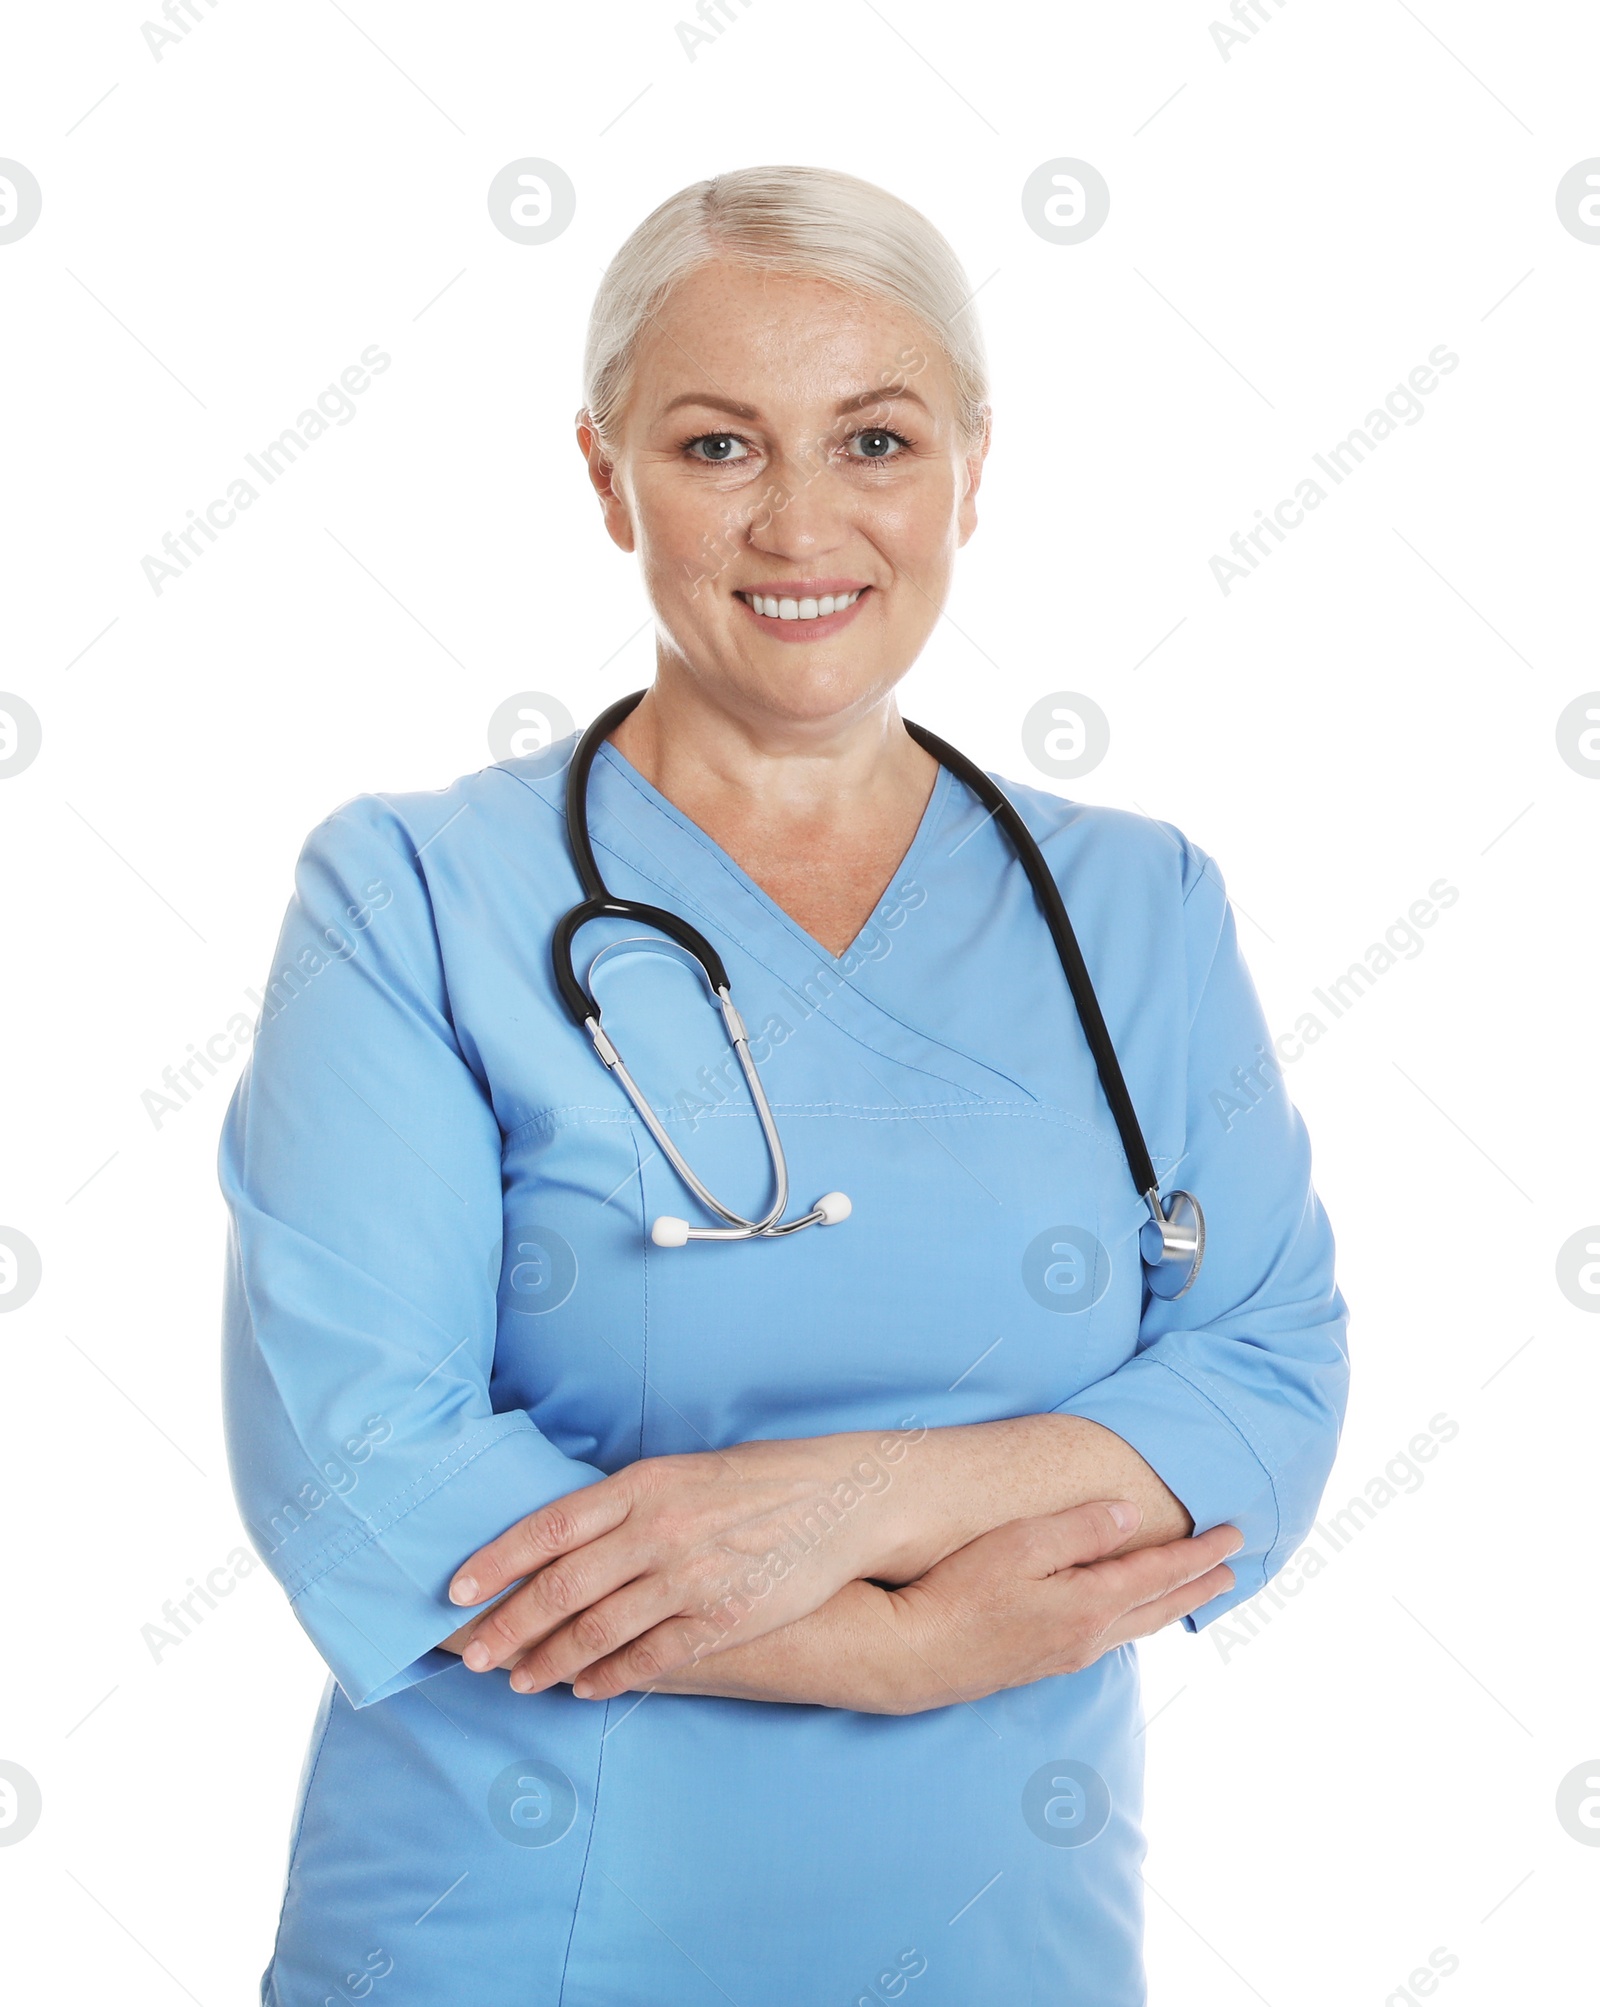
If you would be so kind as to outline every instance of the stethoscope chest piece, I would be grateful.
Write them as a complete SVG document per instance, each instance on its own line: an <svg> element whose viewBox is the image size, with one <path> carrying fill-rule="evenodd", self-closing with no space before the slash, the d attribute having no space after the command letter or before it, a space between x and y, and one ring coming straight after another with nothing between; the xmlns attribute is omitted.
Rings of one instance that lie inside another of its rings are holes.
<svg viewBox="0 0 1600 2007"><path fill-rule="evenodd" d="M1155 1295L1171 1300L1184 1294L1199 1274L1205 1246L1205 1219L1198 1200L1188 1191L1175 1190L1162 1202L1153 1191L1146 1195L1152 1215L1140 1228L1140 1252L1148 1285Z"/></svg>

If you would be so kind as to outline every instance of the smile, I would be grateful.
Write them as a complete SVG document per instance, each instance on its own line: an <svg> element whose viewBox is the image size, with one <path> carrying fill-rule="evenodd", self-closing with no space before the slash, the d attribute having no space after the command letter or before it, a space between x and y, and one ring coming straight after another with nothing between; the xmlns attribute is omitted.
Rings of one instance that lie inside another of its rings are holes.
<svg viewBox="0 0 1600 2007"><path fill-rule="evenodd" d="M867 586L848 586L845 581L805 581L814 589L788 592L739 591L735 593L766 636L784 643L821 642L835 635L858 616L861 604L874 588ZM828 584L836 585L833 592L818 592L815 587Z"/></svg>
<svg viewBox="0 0 1600 2007"><path fill-rule="evenodd" d="M799 598L741 593L735 594L757 613L767 618L809 621L828 617L853 605L867 588L841 594Z"/></svg>

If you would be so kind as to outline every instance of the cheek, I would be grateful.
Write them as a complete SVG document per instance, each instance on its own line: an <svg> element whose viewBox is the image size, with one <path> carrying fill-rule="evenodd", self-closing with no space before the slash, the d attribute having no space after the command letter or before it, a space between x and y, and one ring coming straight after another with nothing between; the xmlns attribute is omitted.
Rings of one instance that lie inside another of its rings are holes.
<svg viewBox="0 0 1600 2007"><path fill-rule="evenodd" d="M880 493L863 498L860 519L864 528L898 570L923 582L949 568L959 538L958 489L945 466L928 466Z"/></svg>
<svg viewBox="0 0 1600 2007"><path fill-rule="evenodd" d="M749 489L717 488L681 480L661 480L642 486L635 495L634 517L640 566L650 597L664 612L678 605L691 612L704 604L707 589L741 550L749 521L759 508L761 489L753 483Z"/></svg>
<svg viewBox="0 0 1600 2007"><path fill-rule="evenodd" d="M876 498L876 506L863 513L862 530L903 584L893 595L892 614L897 630L929 632L935 626L948 589L959 544L959 528L947 484L939 483L918 492Z"/></svg>

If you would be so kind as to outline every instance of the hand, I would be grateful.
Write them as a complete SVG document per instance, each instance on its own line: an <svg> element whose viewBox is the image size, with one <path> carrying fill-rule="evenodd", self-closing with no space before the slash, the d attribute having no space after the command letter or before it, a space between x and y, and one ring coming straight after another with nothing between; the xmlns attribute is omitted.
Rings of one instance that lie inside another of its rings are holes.
<svg viewBox="0 0 1600 2007"><path fill-rule="evenodd" d="M1239 1530L1229 1526L1106 1559L1127 1541L1139 1508L1102 1500L1041 1517L1015 1521L983 1535L887 1598L904 1647L885 1670L883 1702L875 1711L907 1713L979 1698L1002 1689L1084 1669L1110 1649L1163 1628L1235 1586L1233 1571L1222 1563L1243 1544Z"/></svg>
<svg viewBox="0 0 1600 2007"><path fill-rule="evenodd" d="M913 1434L853 1434L745 1443L725 1451L649 1458L538 1510L467 1559L450 1587L458 1605L503 1598L448 1642L474 1672L509 1666L513 1688L530 1693L570 1679L579 1698L603 1698L653 1682L731 1644L752 1640L810 1614L858 1578L908 1579L918 1571L894 1486L896 1466Z"/></svg>

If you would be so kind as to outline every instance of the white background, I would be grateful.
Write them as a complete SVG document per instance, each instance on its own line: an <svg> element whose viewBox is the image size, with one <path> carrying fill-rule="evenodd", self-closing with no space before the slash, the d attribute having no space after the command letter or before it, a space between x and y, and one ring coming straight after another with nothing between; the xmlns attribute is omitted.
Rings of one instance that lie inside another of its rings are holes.
<svg viewBox="0 0 1600 2007"><path fill-rule="evenodd" d="M217 1129L239 1060L157 1127L140 1097L232 1017L266 969L302 836L354 792L438 786L489 761L487 717L512 692L555 692L579 721L652 673L651 634L632 564L606 541L571 435L585 316L602 267L643 214L690 179L767 160L847 168L913 200L950 238L979 290L998 413L977 531L903 707L998 771L1036 783L1018 734L1028 707L1054 690L1090 693L1111 718L1110 756L1067 792L1172 819L1219 860L1273 1029L1284 1029L1442 875L1460 900L1286 1075L1309 1126L1353 1321L1354 1395L1327 1504L1337 1510L1438 1414L1460 1433L1250 1642L1171 1632L1148 1645L1150 1978L1157 2007L1381 2007L1438 1946L1460 1962L1436 1993L1451 2005L1596 1998L1592 1920L1600 1856L1557 1822L1557 1784L1598 1753L1590 1524L1600 1326L1556 1288L1556 1250L1600 1216L1594 1137L1595 832L1600 783L1558 757L1557 716L1600 680L1593 644L1596 247L1561 227L1556 183L1600 147L1600 18L1577 1L1518 13L1477 0L1289 0L1223 59L1206 0L1070 9L755 0L691 63L674 32L682 0L570 8L222 0L156 61L135 8L83 1L7 21L0 146L43 186L39 225L0 252L5 646L0 681L41 715L42 754L0 788L6 956L1 1218L42 1250L43 1285L0 1323L6 1607L0 1751L42 1787L38 1830L0 1853L0 1954L18 1997L218 2006L251 1998L271 1943L296 1777L323 1671L263 1567L157 1662L140 1630L242 1543L219 1431ZM1424 408L1226 596L1209 564L1441 342L1461 357ZM357 407L157 596L140 565L373 342L394 358ZM490 225L489 179L527 154L559 161L578 188L574 224L546 247L515 245ZM1021 212L1026 176L1059 155L1092 161L1112 188L1109 223L1081 246L1045 243Z"/></svg>

